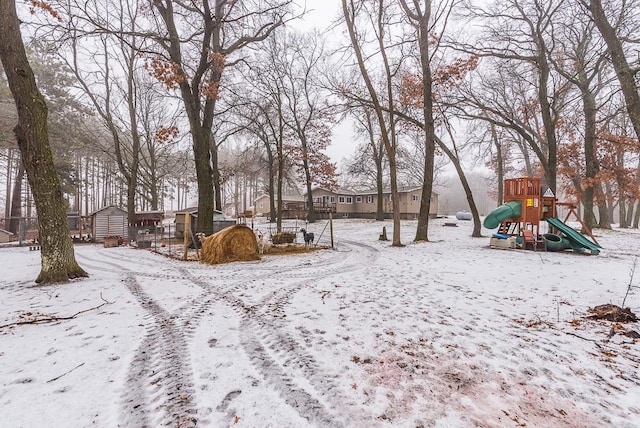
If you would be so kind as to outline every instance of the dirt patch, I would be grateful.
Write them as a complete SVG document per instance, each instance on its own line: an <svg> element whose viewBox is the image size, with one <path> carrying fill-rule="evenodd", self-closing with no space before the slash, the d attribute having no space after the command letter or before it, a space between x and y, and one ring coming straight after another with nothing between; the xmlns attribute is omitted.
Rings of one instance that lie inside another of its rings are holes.
<svg viewBox="0 0 640 428"><path fill-rule="evenodd" d="M637 322L638 320L637 316L628 308L622 308L616 305L608 304L603 304L589 309L588 311L591 315L587 316L587 318L592 319L602 320L602 319L615 322Z"/></svg>
<svg viewBox="0 0 640 428"><path fill-rule="evenodd" d="M303 244L282 244L280 245L276 245L268 246L264 248L264 255L281 255L294 254L307 253L305 252L320 250L330 248L326 246L318 246L312 245L307 247Z"/></svg>

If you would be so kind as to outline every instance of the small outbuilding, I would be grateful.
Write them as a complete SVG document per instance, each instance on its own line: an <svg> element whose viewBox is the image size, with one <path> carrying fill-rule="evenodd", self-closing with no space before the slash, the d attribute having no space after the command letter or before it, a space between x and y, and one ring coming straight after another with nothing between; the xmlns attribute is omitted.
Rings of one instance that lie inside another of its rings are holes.
<svg viewBox="0 0 640 428"><path fill-rule="evenodd" d="M184 236L186 216L188 212L191 216L190 223L192 232L195 237L195 232L198 228L198 211L197 207L193 207L175 213L175 220L176 230L175 237L181 240ZM216 233L230 226L236 225L236 219L226 217L223 212L214 209L213 216L213 233Z"/></svg>
<svg viewBox="0 0 640 428"><path fill-rule="evenodd" d="M6 243L10 242L13 233L3 229L0 229L0 243Z"/></svg>
<svg viewBox="0 0 640 428"><path fill-rule="evenodd" d="M162 229L162 225L164 218L164 211L158 210L154 211L140 211L135 213L135 226L139 232L145 230L151 233L156 233L156 228L159 233Z"/></svg>
<svg viewBox="0 0 640 428"><path fill-rule="evenodd" d="M115 206L109 206L98 210L91 214L92 222L92 234L95 242L103 242L105 236L119 236L125 238L128 236L127 229L127 213L125 210Z"/></svg>

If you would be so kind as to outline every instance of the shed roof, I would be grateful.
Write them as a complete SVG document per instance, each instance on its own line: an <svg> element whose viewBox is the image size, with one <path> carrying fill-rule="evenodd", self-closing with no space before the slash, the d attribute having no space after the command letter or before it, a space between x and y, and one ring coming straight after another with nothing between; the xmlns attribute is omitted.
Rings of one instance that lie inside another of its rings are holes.
<svg viewBox="0 0 640 428"><path fill-rule="evenodd" d="M97 210L91 213L90 216L92 216L96 214L109 209L113 209L121 211L125 216L127 214L126 210L123 209L114 205L110 205Z"/></svg>
<svg viewBox="0 0 640 428"><path fill-rule="evenodd" d="M143 220L156 220L161 221L164 217L164 211L158 210L154 210L156 211L140 211L135 213L135 217L136 221Z"/></svg>

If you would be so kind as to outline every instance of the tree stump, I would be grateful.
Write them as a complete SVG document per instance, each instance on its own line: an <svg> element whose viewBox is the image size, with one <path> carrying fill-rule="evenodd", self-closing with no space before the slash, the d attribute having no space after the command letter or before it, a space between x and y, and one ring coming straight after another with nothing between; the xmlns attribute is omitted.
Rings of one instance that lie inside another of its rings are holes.
<svg viewBox="0 0 640 428"><path fill-rule="evenodd" d="M383 241L387 241L388 239L387 237L386 226L383 226L382 231L382 232L379 237L379 240Z"/></svg>

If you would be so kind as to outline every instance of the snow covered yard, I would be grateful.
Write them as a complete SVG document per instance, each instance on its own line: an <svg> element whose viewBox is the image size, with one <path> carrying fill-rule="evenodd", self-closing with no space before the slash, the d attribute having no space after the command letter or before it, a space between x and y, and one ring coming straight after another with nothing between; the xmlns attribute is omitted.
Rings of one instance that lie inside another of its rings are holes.
<svg viewBox="0 0 640 428"><path fill-rule="evenodd" d="M488 248L490 231L482 238L470 238L472 223L457 221L459 227L443 227L444 218L430 223L430 243L412 244L416 221L402 222L403 249L377 239L384 224L390 237L392 223L342 219L334 222L337 249L282 256L266 256L260 261L213 266L175 260L144 250L87 245L75 246L78 261L92 277L60 286L38 287L33 282L39 271L39 253L23 248L0 248L0 357L0 427L158 426L317 427L429 427L506 426L563 427L640 427L640 342L623 334L625 330L640 330L634 323L618 327L610 338L614 322L586 320L587 308L606 303L621 305L640 244L638 231L596 231L596 238L605 249L597 256ZM625 304L640 314L640 293L636 288ZM69 318L39 324L5 325L48 317ZM318 236L325 225L321 221L307 228ZM640 272L636 272L634 285L639 286Z"/></svg>

